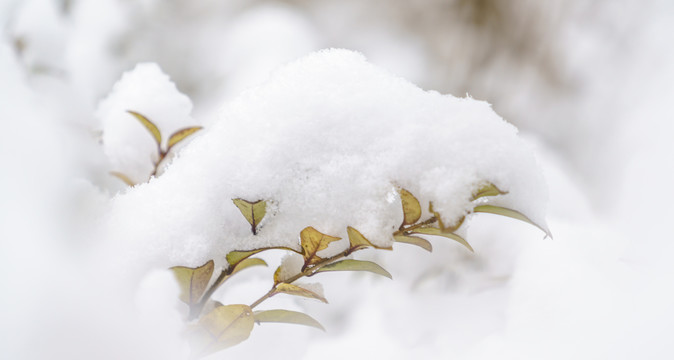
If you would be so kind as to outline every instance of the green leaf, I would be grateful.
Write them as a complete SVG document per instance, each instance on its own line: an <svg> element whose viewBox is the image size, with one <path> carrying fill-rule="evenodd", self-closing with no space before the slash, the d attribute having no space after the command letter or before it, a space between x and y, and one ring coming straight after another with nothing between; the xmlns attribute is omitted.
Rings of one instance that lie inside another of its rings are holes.
<svg viewBox="0 0 674 360"><path fill-rule="evenodd" d="M479 205L474 208L474 212L490 213L493 214L500 215L520 220L528 223L538 228L544 232L548 237L552 238L550 231L546 228L535 223L523 214L517 211L510 209L502 207L491 205Z"/></svg>
<svg viewBox="0 0 674 360"><path fill-rule="evenodd" d="M347 231L350 243L350 247L351 251L359 250L364 248L371 247L379 249L393 250L391 247L386 248L380 247L374 245L367 239L355 228L348 226Z"/></svg>
<svg viewBox="0 0 674 360"><path fill-rule="evenodd" d="M174 145L185 139L185 138L202 129L202 127L200 126L196 126L194 127L190 127L181 129L173 133L170 137L168 141L168 149L172 148Z"/></svg>
<svg viewBox="0 0 674 360"><path fill-rule="evenodd" d="M349 259L345 259L322 267L316 272L343 271L366 271L381 275L393 279L390 273L374 262Z"/></svg>
<svg viewBox="0 0 674 360"><path fill-rule="evenodd" d="M190 337L193 354L198 357L202 357L237 344L248 338L254 326L254 318L251 307L244 305L226 305L217 307L213 310L200 318Z"/></svg>
<svg viewBox="0 0 674 360"><path fill-rule="evenodd" d="M235 266L247 258L263 251L270 250L278 250L276 249L286 250L301 254L300 252L294 249L287 247L277 246L275 247L268 247L251 250L243 251L232 251L226 255L226 259L230 266Z"/></svg>
<svg viewBox="0 0 674 360"><path fill-rule="evenodd" d="M127 112L135 117L151 134L156 142L158 146L161 146L162 138L161 134L159 130L156 125L144 116L139 113L135 112L136 111L127 110Z"/></svg>
<svg viewBox="0 0 674 360"><path fill-rule="evenodd" d="M400 235L394 235L394 240L397 242L410 244L418 246L430 252L432 252L432 244L428 241L425 239L418 237L414 236Z"/></svg>
<svg viewBox="0 0 674 360"><path fill-rule="evenodd" d="M403 221L403 225L411 225L415 223L421 218L422 210L419 201L408 191L399 187L398 191L401 199L404 217Z"/></svg>
<svg viewBox="0 0 674 360"><path fill-rule="evenodd" d="M254 311L254 318L256 322L261 323L266 322L296 324L310 326L325 331L324 327L320 323L310 316L300 312L277 309L278 310Z"/></svg>
<svg viewBox="0 0 674 360"><path fill-rule="evenodd" d="M491 183L487 183L477 190L472 196L472 200L475 200L482 197L492 196L503 195L507 194L507 192L501 190L493 184Z"/></svg>
<svg viewBox="0 0 674 360"><path fill-rule="evenodd" d="M132 186L136 185L129 177L124 174L119 172L111 171L109 174L116 177L121 180L127 185L132 187Z"/></svg>
<svg viewBox="0 0 674 360"><path fill-rule="evenodd" d="M260 200L252 202L238 198L232 200L251 226L251 230L254 235L258 234L257 233L257 227L260 222L266 214L266 201Z"/></svg>
<svg viewBox="0 0 674 360"><path fill-rule="evenodd" d="M300 235L301 243L303 250L303 255L305 259L305 263L302 269L303 270L308 266L316 263L322 260L316 253L327 248L330 243L341 239L342 238L329 236L322 233L311 227L307 227L301 231Z"/></svg>
<svg viewBox="0 0 674 360"><path fill-rule="evenodd" d="M276 286L275 293L283 293L292 295L305 297L319 300L325 303L329 302L321 295L317 293L312 291L293 284L281 283Z"/></svg>
<svg viewBox="0 0 674 360"><path fill-rule="evenodd" d="M415 234L419 234L436 236L440 236L452 239L460 243L472 252L474 252L473 248L469 244L466 240L461 237L460 236L450 232L444 232L440 229L431 227L424 227L412 230L411 233Z"/></svg>
<svg viewBox="0 0 674 360"><path fill-rule="evenodd" d="M202 266L196 268L192 268L180 266L172 267L171 269L179 284L181 292L179 296L180 300L190 305L198 303L205 291L209 283L213 273L214 268L214 264L213 260L210 260Z"/></svg>
<svg viewBox="0 0 674 360"><path fill-rule="evenodd" d="M255 266L268 266L268 264L263 259L257 258L247 258L237 263L237 264L233 271L231 275L233 275L247 268Z"/></svg>

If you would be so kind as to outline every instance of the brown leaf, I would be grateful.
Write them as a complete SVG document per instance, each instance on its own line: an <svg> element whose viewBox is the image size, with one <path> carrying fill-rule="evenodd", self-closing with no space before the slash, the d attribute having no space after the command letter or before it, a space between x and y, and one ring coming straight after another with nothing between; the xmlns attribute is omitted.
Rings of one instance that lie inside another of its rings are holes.
<svg viewBox="0 0 674 360"><path fill-rule="evenodd" d="M401 199L403 211L404 216L403 225L411 225L417 222L421 218L422 210L419 201L408 191L399 187L398 191Z"/></svg>
<svg viewBox="0 0 674 360"><path fill-rule="evenodd" d="M192 268L180 266L172 267L171 269L178 282L181 292L179 299L189 305L197 304L205 292L213 274L214 266L213 260L210 260L202 266L196 268Z"/></svg>
<svg viewBox="0 0 674 360"><path fill-rule="evenodd" d="M150 132L158 146L161 146L162 138L161 134L159 130L155 124L143 115L134 111L128 110L126 111L132 115Z"/></svg>
<svg viewBox="0 0 674 360"><path fill-rule="evenodd" d="M316 299L321 301L325 303L328 303L326 299L321 295L315 292L301 287L297 285L285 283L281 283L276 286L275 293L282 293L310 298Z"/></svg>
<svg viewBox="0 0 674 360"><path fill-rule="evenodd" d="M382 249L391 250L391 247L386 248L380 247L374 245L367 239L355 228L348 226L347 231L349 239L351 251L354 251L369 247L373 247L378 249Z"/></svg>
<svg viewBox="0 0 674 360"><path fill-rule="evenodd" d="M327 248L330 243L341 239L342 238L329 236L322 233L311 227L307 227L301 231L300 235L301 243L303 250L303 255L305 259L305 264L303 268L304 269L308 266L316 263L322 260L316 253Z"/></svg>
<svg viewBox="0 0 674 360"><path fill-rule="evenodd" d="M185 138L202 129L202 127L200 126L196 126L194 127L190 127L181 129L173 133L170 137L167 144L168 148L169 149L170 149L176 144L180 142L185 139Z"/></svg>

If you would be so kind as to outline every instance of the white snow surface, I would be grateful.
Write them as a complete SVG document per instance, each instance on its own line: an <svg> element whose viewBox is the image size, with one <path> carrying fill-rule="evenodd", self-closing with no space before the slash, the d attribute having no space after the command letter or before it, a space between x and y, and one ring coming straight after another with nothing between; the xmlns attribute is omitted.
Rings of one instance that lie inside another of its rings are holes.
<svg viewBox="0 0 674 360"><path fill-rule="evenodd" d="M516 128L499 117L486 102L425 91L368 63L362 55L351 51L334 49L317 52L275 71L266 83L251 89L224 106L219 120L183 149L163 175L115 197L106 218L108 244L129 255L129 263L143 267L196 266L210 259L222 259L228 251L281 245L298 248L298 236L303 227L312 226L326 234L346 238L346 226L354 226L375 244L390 245L392 232L400 225L403 213L394 186L406 188L418 197L425 209L431 199L447 224L454 222L472 208L470 196L480 184L489 181L510 194L496 198L494 203L516 208L543 225L546 190L532 151L518 136ZM130 106L117 99L133 99L140 90L147 92L136 105L158 123L171 115L187 119L188 103L169 91L154 95L132 85L151 86L142 77L157 77L156 68L144 65L123 78L101 108L110 123L128 118L129 128L151 141L150 136L123 111ZM268 211L257 236L251 234L249 225L232 202L234 198L269 201ZM134 155L146 161L147 152ZM110 145L111 133L106 134L106 146ZM334 252L343 246L333 244Z"/></svg>

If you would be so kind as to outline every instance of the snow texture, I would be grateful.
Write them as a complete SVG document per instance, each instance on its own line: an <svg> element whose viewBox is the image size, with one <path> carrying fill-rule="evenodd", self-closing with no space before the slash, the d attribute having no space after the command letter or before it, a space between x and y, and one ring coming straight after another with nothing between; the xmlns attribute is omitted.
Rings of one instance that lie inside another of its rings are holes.
<svg viewBox="0 0 674 360"><path fill-rule="evenodd" d="M112 169L126 175L135 182L142 182L147 180L153 169L152 162L157 159L157 146L152 136L139 121L126 111L131 110L142 114L155 124L161 132L164 148L170 135L177 129L197 125L190 115L192 104L189 98L178 91L176 87L157 65L152 63L142 63L123 75L115 85L110 95L100 104L97 114L103 125L103 134L104 150L111 162Z"/></svg>
<svg viewBox="0 0 674 360"><path fill-rule="evenodd" d="M542 224L546 195L542 178L530 148L518 138L515 127L501 119L486 102L425 91L368 63L361 54L345 50L326 50L315 53L277 70L267 82L246 92L223 108L219 122L208 128L183 150L163 175L116 197L107 217L109 244L126 250L134 263L147 266L200 265L209 259L222 259L228 251L279 245L298 248L298 236L303 227L312 226L326 234L346 238L346 226L353 226L375 244L385 246L392 243L391 233L400 225L403 213L394 187L400 186L416 194L425 209L431 199L447 225L451 224L472 209L471 193L487 180L510 193L494 202L516 208ZM189 102L167 87L168 82L152 65L144 65L123 77L101 108L106 125L106 145L112 149L134 135L147 141L147 148L112 153L120 161L144 163L152 149L150 136L123 111L133 105L164 128L164 122L188 120ZM251 234L249 225L232 202L234 198L269 200L268 212L256 237ZM329 249L337 251L344 246L333 244Z"/></svg>

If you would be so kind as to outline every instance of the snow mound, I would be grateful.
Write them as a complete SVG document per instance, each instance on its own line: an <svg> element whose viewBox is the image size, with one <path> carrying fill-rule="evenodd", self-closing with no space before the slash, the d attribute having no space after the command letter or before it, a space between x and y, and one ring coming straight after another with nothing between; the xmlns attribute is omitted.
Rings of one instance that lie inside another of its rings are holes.
<svg viewBox="0 0 674 360"><path fill-rule="evenodd" d="M164 143L173 132L181 128L197 125L191 117L192 101L185 95L180 93L168 75L164 74L156 63L140 63L132 70L125 73L114 86L110 95L100 103L96 114L102 123L104 150L111 163L112 170L123 173L135 182L142 182L147 180L153 169L152 160L157 158L157 146L152 136L139 121L129 114L127 110L135 111L145 116L155 124L161 131Z"/></svg>
<svg viewBox="0 0 674 360"><path fill-rule="evenodd" d="M539 223L543 223L546 190L532 150L518 137L516 128L503 120L484 102L426 91L368 63L361 54L345 50L325 50L307 56L274 72L267 82L246 92L223 108L220 120L185 147L163 175L116 197L107 216L112 245L125 248L138 264L199 266L209 259L222 259L227 252L273 245L298 248L298 235L303 228L311 226L326 234L346 238L346 226L354 226L373 243L384 246L392 244L391 233L401 224L402 212L395 186L404 187L418 197L425 212L430 200L448 225L472 209L471 193L488 180L510 194L498 197L494 203L520 210ZM232 202L234 198L270 201L258 235L251 235L250 226ZM146 94L134 100L142 112L144 104L167 101ZM132 97L135 89L124 89L118 84L114 93L129 91ZM134 130L151 140L142 127ZM174 106L184 111L182 97ZM162 114L148 113L158 120Z"/></svg>

